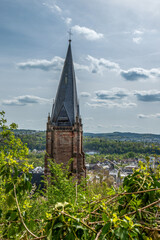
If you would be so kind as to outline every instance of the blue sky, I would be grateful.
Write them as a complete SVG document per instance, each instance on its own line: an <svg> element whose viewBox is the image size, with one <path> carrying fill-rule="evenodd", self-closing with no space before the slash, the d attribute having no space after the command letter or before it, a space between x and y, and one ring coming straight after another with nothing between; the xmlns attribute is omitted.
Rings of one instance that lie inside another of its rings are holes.
<svg viewBox="0 0 160 240"><path fill-rule="evenodd" d="M103 132L126 131L144 133L155 133L160 134L160 53L159 45L160 39L160 0L154 0L94 0L90 1L56 0L0 0L0 80L1 84L0 93L0 108L5 111L9 122L16 122L20 128L45 130L48 112L51 112L52 105L57 89L68 45L68 30L72 28L72 51L74 60L81 114L85 132Z"/></svg>

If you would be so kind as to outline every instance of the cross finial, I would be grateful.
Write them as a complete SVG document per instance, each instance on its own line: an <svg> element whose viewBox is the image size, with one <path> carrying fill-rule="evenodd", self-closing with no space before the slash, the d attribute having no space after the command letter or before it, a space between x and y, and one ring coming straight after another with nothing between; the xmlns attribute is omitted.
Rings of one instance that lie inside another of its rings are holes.
<svg viewBox="0 0 160 240"><path fill-rule="evenodd" d="M71 36L73 35L71 30L70 28L68 32L69 36L69 42L71 42Z"/></svg>

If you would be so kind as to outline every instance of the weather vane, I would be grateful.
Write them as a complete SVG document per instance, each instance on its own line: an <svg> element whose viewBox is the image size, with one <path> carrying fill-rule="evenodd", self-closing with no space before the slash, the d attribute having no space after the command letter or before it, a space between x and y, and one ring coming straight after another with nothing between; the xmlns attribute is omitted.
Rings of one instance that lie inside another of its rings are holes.
<svg viewBox="0 0 160 240"><path fill-rule="evenodd" d="M68 31L69 37L69 41L71 41L71 36L73 35L71 29Z"/></svg>

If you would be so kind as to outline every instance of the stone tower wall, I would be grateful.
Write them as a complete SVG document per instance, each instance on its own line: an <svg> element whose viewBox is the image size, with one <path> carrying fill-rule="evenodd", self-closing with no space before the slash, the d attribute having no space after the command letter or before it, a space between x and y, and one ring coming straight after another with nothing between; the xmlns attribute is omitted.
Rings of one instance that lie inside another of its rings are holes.
<svg viewBox="0 0 160 240"><path fill-rule="evenodd" d="M57 164L63 163L64 167L68 164L68 161L72 158L73 160L70 166L70 170L72 174L76 176L79 180L82 176L85 177L85 168L84 155L82 147L83 135L82 129L82 125L77 122L73 127L60 127L54 126L49 122L47 123L46 142L46 151L47 153L45 161L45 171L46 175L48 171L48 163L47 159L50 158L56 161Z"/></svg>

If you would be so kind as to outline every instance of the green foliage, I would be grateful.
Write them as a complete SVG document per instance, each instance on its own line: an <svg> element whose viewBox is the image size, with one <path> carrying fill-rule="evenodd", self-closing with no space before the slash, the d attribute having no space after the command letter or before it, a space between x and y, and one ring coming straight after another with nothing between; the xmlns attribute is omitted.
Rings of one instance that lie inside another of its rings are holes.
<svg viewBox="0 0 160 240"><path fill-rule="evenodd" d="M156 174L150 171L149 163L147 166L141 165L140 169L124 179L123 185L118 188L109 187L102 182L98 186L94 183L87 184L85 180L79 185L78 185L75 177L69 177L69 164L67 169L53 162L50 163L50 175L45 182L46 188L41 191L35 191L34 186L31 186L29 169L31 168L26 157L28 151L25 145L13 134L12 129L15 125L7 127L3 112L1 112L1 117L0 123L2 129L0 137L2 142L0 156L0 192L1 196L0 201L0 239L6 240L10 239L23 240L35 239L60 240L70 240L74 239L91 240L125 240L129 239L138 240L155 240L159 239L159 230L160 226L159 222L160 184Z"/></svg>
<svg viewBox="0 0 160 240"><path fill-rule="evenodd" d="M46 138L45 131L25 130L16 130L14 131L16 136L16 137L20 138L22 142L27 144L27 147L31 150L35 150L33 149L40 150L45 150L46 144Z"/></svg>
<svg viewBox="0 0 160 240"><path fill-rule="evenodd" d="M101 154L126 154L126 158L135 157L135 155L140 154L160 154L160 148L159 144L153 145L155 144L140 142L122 141L112 140L108 140L105 138L97 138L85 137L84 140L84 149L86 152L89 151L96 151L100 153Z"/></svg>
<svg viewBox="0 0 160 240"><path fill-rule="evenodd" d="M10 239L11 236L15 234L15 229L11 227L13 226L12 221L16 221L18 217L18 211L15 205L15 186L17 186L18 198L20 200L24 199L24 195L30 193L32 186L30 182L30 177L29 170L32 166L28 164L28 161L26 157L28 153L28 148L22 143L20 139L16 138L12 130L18 127L14 123L9 126L6 125L6 120L4 117L4 113L3 110L0 114L1 115L0 126L2 130L0 133L0 139L1 143L0 150L0 193L1 197L0 202L0 211L1 219L6 219L2 225L4 230L0 232L0 234L2 233L4 239ZM7 225L8 231L6 231L5 225ZM8 221L11 223L8 226Z"/></svg>
<svg viewBox="0 0 160 240"><path fill-rule="evenodd" d="M29 152L28 157L28 162L33 165L34 169L36 167L44 167L44 161L45 155L45 151L40 152L32 151L33 152Z"/></svg>
<svg viewBox="0 0 160 240"><path fill-rule="evenodd" d="M100 154L112 154L110 155L117 154L123 154L125 158L131 158L139 156L141 154L149 155L154 154L160 154L160 145L158 142L154 144L149 141L156 139L159 140L158 135L151 135L147 134L143 136L143 135L138 134L122 133L114 133L112 134L107 134L109 135L101 134L97 135L91 134L91 136L85 136L84 139L83 143L85 152L92 151L96 151ZM27 144L28 147L31 151L35 149L38 150L43 151L45 150L46 142L46 138L45 131L25 130L18 130L13 128L16 136L21 139L22 142ZM133 141L129 140L133 138ZM116 140L114 137L117 136Z"/></svg>

